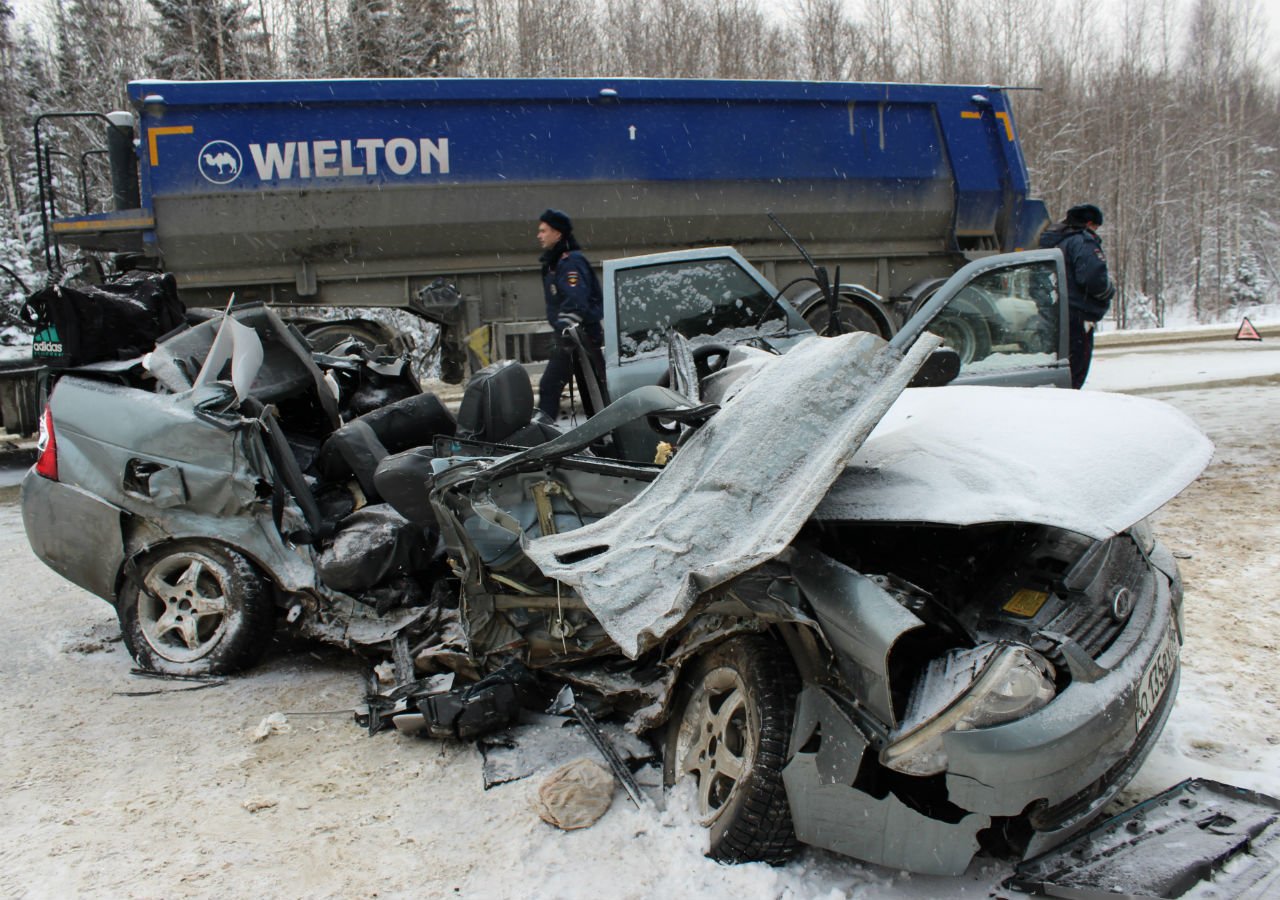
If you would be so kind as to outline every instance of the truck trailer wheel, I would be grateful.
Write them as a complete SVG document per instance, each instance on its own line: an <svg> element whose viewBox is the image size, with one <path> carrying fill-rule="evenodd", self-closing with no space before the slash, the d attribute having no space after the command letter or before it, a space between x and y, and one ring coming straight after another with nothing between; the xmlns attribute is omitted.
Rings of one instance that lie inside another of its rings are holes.
<svg viewBox="0 0 1280 900"><path fill-rule="evenodd" d="M144 556L128 575L118 597L117 611L125 644L140 667L167 674L184 675L224 674L248 667L258 659L271 638L275 613L272 598L252 564L240 554L213 543L187 541L169 545Z"/></svg>
<svg viewBox="0 0 1280 900"><path fill-rule="evenodd" d="M980 317L947 311L937 317L927 329L943 339L943 345L957 351L962 365L986 358L991 352L991 338L988 326Z"/></svg>
<svg viewBox="0 0 1280 900"><path fill-rule="evenodd" d="M347 340L354 340L370 352L380 347L389 347L395 337L393 333L378 323L364 320L344 320L331 322L310 327L304 330L304 335L317 352L326 353L331 351Z"/></svg>
<svg viewBox="0 0 1280 900"><path fill-rule="evenodd" d="M860 332L868 332L887 338L891 336L868 310L842 294L839 303L839 319L843 333ZM827 336L830 316L825 302L820 300L804 312L805 321L820 335Z"/></svg>
<svg viewBox="0 0 1280 900"><path fill-rule="evenodd" d="M798 687L793 665L782 649L762 636L734 637L712 648L688 667L682 677L668 729L664 755L664 780L669 785L688 777L696 782L697 814L710 832L710 857L725 863L760 861L781 865L798 850L782 775Z"/></svg>

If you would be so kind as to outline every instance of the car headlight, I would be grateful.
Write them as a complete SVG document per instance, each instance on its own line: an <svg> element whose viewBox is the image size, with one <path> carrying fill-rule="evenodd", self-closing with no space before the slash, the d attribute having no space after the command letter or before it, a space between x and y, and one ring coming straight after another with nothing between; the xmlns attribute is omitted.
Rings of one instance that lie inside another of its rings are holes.
<svg viewBox="0 0 1280 900"><path fill-rule="evenodd" d="M943 736L950 732L991 726L1019 719L1044 707L1055 695L1052 664L1042 656L1024 645L1000 642L954 651L929 663L914 689L904 718L879 756L883 765L905 774L925 776L942 772L947 764Z"/></svg>

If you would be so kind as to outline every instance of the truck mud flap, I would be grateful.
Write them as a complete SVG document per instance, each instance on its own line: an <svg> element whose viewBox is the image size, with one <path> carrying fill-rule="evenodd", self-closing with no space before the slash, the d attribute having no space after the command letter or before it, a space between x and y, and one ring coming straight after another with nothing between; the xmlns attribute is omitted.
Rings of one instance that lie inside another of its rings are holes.
<svg viewBox="0 0 1280 900"><path fill-rule="evenodd" d="M1189 779L1107 820L1050 851L1020 864L1004 886L1029 893L1079 900L1130 898L1177 898L1189 896L1219 900L1259 900L1280 895L1280 800L1266 795L1204 779Z"/></svg>

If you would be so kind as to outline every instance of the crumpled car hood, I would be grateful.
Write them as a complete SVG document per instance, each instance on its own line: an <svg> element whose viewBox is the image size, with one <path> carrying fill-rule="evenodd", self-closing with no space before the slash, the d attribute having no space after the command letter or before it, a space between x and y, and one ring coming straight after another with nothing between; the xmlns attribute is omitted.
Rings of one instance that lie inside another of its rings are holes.
<svg viewBox="0 0 1280 900"><path fill-rule="evenodd" d="M572 586L622 651L633 659L679 625L698 596L780 553L793 539L852 456L939 342L932 335L919 339L904 357L875 335L856 333L833 338L812 338L738 382L721 410L688 441L657 479L628 504L595 524L530 541L524 550L545 575Z"/></svg>
<svg viewBox="0 0 1280 900"><path fill-rule="evenodd" d="M1151 514L1196 479L1212 457L1213 445L1189 418L1169 405L1144 398L1097 392L970 386L906 390L864 444L815 512L815 519L828 520L930 523L959 526L1014 521L1059 527L1100 540L1116 534Z"/></svg>

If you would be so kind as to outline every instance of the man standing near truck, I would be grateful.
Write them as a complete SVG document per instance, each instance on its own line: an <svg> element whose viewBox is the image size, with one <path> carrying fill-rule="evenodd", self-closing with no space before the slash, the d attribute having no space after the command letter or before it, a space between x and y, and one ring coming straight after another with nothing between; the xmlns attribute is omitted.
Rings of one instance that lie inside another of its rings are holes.
<svg viewBox="0 0 1280 900"><path fill-rule="evenodd" d="M1069 209L1064 221L1045 229L1040 238L1040 248L1059 248L1064 255L1069 303L1069 358L1072 388L1081 389L1089 371L1093 349L1095 325L1108 311L1115 288L1109 276L1106 259L1096 229L1102 224L1103 214L1097 206L1083 203Z"/></svg>
<svg viewBox="0 0 1280 900"><path fill-rule="evenodd" d="M552 423L558 418L561 393L571 378L575 378L588 416L599 411L593 401L592 386L586 379L592 374L602 402L607 403L604 374L602 317L603 313L602 290L598 279L573 234L573 225L568 214L550 207L539 218L537 238L543 250L541 261L547 321L559 337L558 345L551 354L539 384L539 413ZM585 372L583 366L584 355L594 372Z"/></svg>

